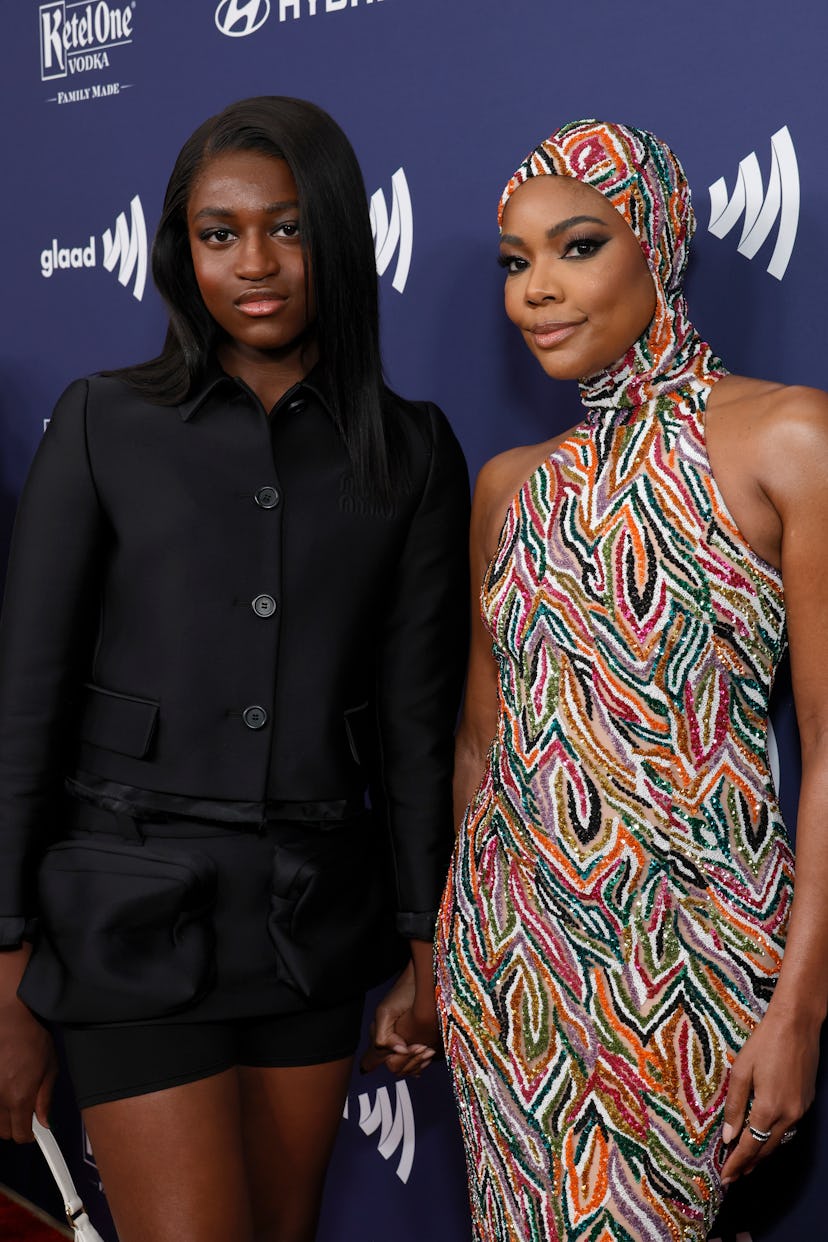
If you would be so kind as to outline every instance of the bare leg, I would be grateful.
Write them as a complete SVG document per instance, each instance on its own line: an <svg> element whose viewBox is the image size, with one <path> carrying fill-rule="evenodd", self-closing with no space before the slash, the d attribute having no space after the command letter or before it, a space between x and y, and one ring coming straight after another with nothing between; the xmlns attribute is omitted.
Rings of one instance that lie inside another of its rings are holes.
<svg viewBox="0 0 828 1242"><path fill-rule="evenodd" d="M87 1108L82 1114L121 1242L248 1242L253 1237L242 1141L238 1077L235 1069L185 1085Z"/></svg>
<svg viewBox="0 0 828 1242"><path fill-rule="evenodd" d="M239 1067L239 1078L246 1167L251 1199L255 1242L314 1242L326 1170L342 1114L353 1060L349 1058L307 1067L273 1068Z"/></svg>

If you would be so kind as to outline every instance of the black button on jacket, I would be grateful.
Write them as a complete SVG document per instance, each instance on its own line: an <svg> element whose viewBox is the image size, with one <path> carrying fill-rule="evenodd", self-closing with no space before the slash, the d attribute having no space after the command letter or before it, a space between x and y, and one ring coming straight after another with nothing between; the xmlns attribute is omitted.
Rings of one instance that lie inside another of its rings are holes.
<svg viewBox="0 0 828 1242"><path fill-rule="evenodd" d="M177 798L232 804L248 819L264 818L269 804L361 803L366 789L387 818L397 884L398 925L403 934L426 935L424 920L437 906L451 843L450 778L453 728L464 668L467 622L468 475L458 443L438 408L388 397L388 415L402 426L411 480L390 517L354 493L345 450L321 393L311 380L289 391L269 416L242 383L216 373L194 398L174 409L152 405L117 378L97 376L72 384L60 400L36 456L16 519L0 638L0 943L15 944L34 910L34 876L43 848L60 835L59 794L66 777L139 790L149 806Z"/></svg>

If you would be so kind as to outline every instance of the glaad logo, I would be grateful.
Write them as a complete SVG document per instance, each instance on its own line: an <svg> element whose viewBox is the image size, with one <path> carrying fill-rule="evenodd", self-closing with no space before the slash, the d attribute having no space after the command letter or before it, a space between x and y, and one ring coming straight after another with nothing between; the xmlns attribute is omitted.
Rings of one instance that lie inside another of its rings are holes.
<svg viewBox="0 0 828 1242"><path fill-rule="evenodd" d="M407 1183L414 1161L416 1138L413 1109L407 1083L399 1080L396 1085L396 1112L393 1108L388 1090L385 1086L378 1088L373 1106L369 1094L361 1092L358 1097L359 1107L359 1127L368 1137L379 1130L378 1149L380 1155L387 1161L399 1150L396 1175L403 1183ZM344 1116L348 1120L350 1101L346 1101Z"/></svg>
<svg viewBox="0 0 828 1242"><path fill-rule="evenodd" d="M215 23L220 32L229 37L242 37L255 33L268 19L270 12L270 0L221 0L215 12Z"/></svg>
<svg viewBox="0 0 828 1242"><path fill-rule="evenodd" d="M398 249L397 261L392 284L399 293L403 292L408 278L413 248L413 213L408 184L404 171L401 166L392 176L392 202L390 220L383 190L379 189L373 194L370 203L370 217L375 246L377 272L382 276L391 263L394 253Z"/></svg>
<svg viewBox="0 0 828 1242"><path fill-rule="evenodd" d="M117 280L125 287L133 280L133 297L142 301L146 282L148 250L146 225L140 198L137 194L131 199L129 224L124 212L118 213L113 230L106 229L101 238L103 250L102 263L106 270L112 272L118 264ZM97 238L92 234L85 246L61 247L57 238L52 239L51 246L40 253L41 275L48 279L59 269L95 268L97 264Z"/></svg>
<svg viewBox="0 0 828 1242"><path fill-rule="evenodd" d="M109 68L109 49L133 42L134 2L117 5L100 0L96 3L86 3L82 0L72 3L62 0L39 4L41 80L46 81L92 70Z"/></svg>
<svg viewBox="0 0 828 1242"><path fill-rule="evenodd" d="M752 259L770 234L775 222L779 220L776 242L766 271L779 280L783 278L794 248L798 226L800 195L799 173L795 149L788 127L784 126L771 137L772 164L766 194L756 153L752 152L740 162L736 184L729 200L725 179L721 178L709 187L711 210L709 229L716 237L723 238L736 224L743 214L744 219L738 252Z"/></svg>
<svg viewBox="0 0 828 1242"><path fill-rule="evenodd" d="M130 202L130 224L128 228L125 215L122 211L116 219L114 234L107 228L103 236L103 265L110 273L118 262L118 282L126 288L134 272L133 296L140 301L143 296L146 281L147 263L147 232L140 198L136 194Z"/></svg>

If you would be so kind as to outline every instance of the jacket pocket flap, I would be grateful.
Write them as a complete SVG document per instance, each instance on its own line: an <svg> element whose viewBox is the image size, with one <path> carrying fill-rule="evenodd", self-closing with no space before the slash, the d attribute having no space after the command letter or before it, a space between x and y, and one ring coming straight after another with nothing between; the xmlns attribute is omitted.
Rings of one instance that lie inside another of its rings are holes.
<svg viewBox="0 0 828 1242"><path fill-rule="evenodd" d="M156 702L115 692L88 683L84 688L84 700L79 731L82 740L95 746L132 757L142 758L147 755L156 729L159 706Z"/></svg>

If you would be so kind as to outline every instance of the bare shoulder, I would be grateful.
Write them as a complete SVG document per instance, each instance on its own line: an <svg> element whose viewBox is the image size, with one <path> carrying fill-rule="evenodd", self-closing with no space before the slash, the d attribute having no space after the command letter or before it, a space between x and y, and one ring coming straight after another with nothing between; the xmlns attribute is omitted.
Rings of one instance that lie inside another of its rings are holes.
<svg viewBox="0 0 828 1242"><path fill-rule="evenodd" d="M508 506L523 484L534 472L567 437L571 431L567 431L541 443L519 446L501 453L488 461L479 473L475 489L476 500L481 508Z"/></svg>
<svg viewBox="0 0 828 1242"><path fill-rule="evenodd" d="M550 440L546 440L538 445L521 445L517 448L512 448L487 462L478 475L474 488L474 497L472 505L472 523L483 546L492 555L509 507L525 482L546 459L564 437L556 436Z"/></svg>
<svg viewBox="0 0 828 1242"><path fill-rule="evenodd" d="M547 450L544 444L519 446L497 455L485 463L478 476L475 490L482 500L488 500L506 491L514 494L525 479L547 454Z"/></svg>
<svg viewBox="0 0 828 1242"><path fill-rule="evenodd" d="M516 447L500 454L489 460L481 469L475 485L472 516L473 536L478 539L488 557L494 554L495 546L509 507L525 482L566 436L567 432L541 443Z"/></svg>
<svg viewBox="0 0 828 1242"><path fill-rule="evenodd" d="M778 509L788 493L802 495L809 485L823 492L828 478L828 393L801 385L774 384L740 375L729 375L715 387L709 412L715 419L721 444L737 463L754 477L757 484Z"/></svg>
<svg viewBox="0 0 828 1242"><path fill-rule="evenodd" d="M828 432L828 393L820 389L804 386L782 386L769 403L769 415L776 423L804 432L810 429L817 434L824 434Z"/></svg>
<svg viewBox="0 0 828 1242"><path fill-rule="evenodd" d="M767 424L768 431L778 431L788 425L793 429L796 424L804 430L811 425L816 431L828 426L828 393L816 388L798 385L789 385L742 376L730 375L721 380L714 388L710 403L710 413L741 419L748 419L756 426Z"/></svg>

